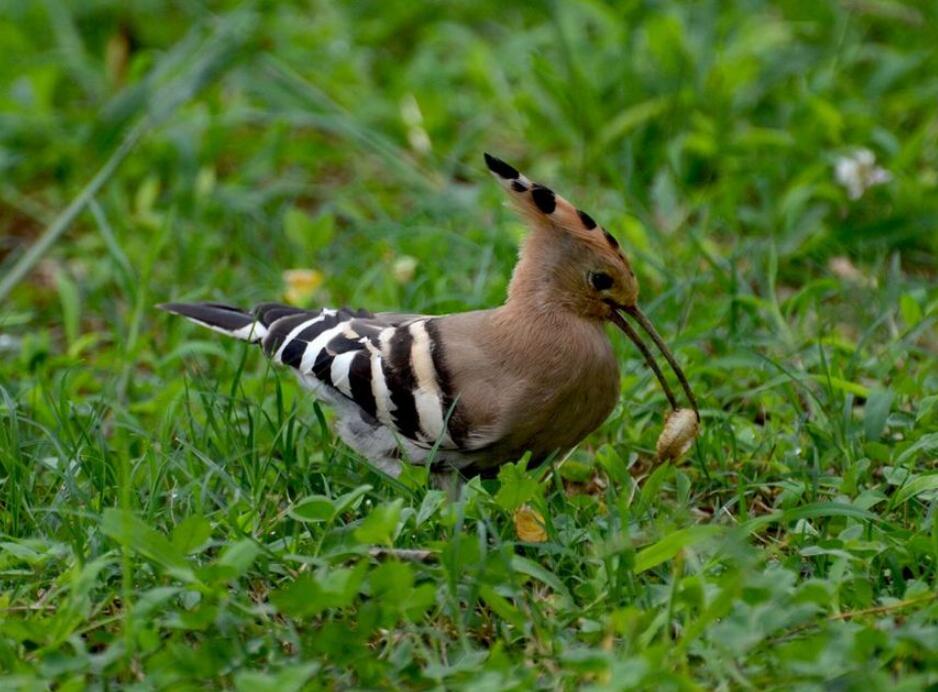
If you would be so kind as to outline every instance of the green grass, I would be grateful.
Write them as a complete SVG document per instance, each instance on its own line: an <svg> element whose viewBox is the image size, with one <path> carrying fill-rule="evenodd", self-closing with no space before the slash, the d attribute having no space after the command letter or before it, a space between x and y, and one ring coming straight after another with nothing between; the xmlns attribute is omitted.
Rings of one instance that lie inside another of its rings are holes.
<svg viewBox="0 0 938 692"><path fill-rule="evenodd" d="M921 689L938 681L938 6L928 0L665 2L412 3L408 2L186 3L49 0L0 6L0 283L47 228L64 230L0 305L0 682L4 689L200 688L291 689L403 687L489 689ZM473 481L451 502L416 470L395 481L378 474L333 437L329 415L257 352L155 311L163 300L223 300L242 305L283 297L283 269L315 268L325 279L308 303L444 313L500 303L523 229L481 163L485 149L502 156L587 209L620 239L639 275L643 304L684 365L703 408L703 434L683 464L657 466L652 455L667 402L632 347L614 336L623 367L621 403L608 421L557 468L507 467L499 481ZM852 201L834 178L835 161L858 147L870 148L894 179ZM515 535L513 511L524 503L545 515L549 540L525 545ZM124 142L129 155L88 186ZM414 277L395 277L396 262L416 258ZM59 215L82 194L90 201L72 219Z"/></svg>

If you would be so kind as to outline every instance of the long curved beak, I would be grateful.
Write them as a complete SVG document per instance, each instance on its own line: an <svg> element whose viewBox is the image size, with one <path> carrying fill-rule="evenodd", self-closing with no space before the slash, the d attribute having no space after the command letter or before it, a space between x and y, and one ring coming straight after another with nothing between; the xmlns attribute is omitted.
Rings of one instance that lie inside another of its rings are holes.
<svg viewBox="0 0 938 692"><path fill-rule="evenodd" d="M619 306L613 305L610 314L610 320L625 333L628 338L633 342L640 352L660 383L669 402L675 411L679 407L672 391L654 357L637 332L625 319L621 313L628 315L637 321L642 328L649 336L667 360L678 379L685 394L699 421L700 417L696 399L682 370L671 352L663 341L651 322L637 306Z"/></svg>

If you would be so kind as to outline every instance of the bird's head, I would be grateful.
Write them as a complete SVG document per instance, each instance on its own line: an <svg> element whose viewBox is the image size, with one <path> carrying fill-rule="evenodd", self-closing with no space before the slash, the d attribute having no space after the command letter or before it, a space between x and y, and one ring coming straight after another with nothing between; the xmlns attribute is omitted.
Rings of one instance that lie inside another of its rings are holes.
<svg viewBox="0 0 938 692"><path fill-rule="evenodd" d="M521 293L527 301L553 309L569 310L584 317L609 320L622 330L640 351L660 382L673 408L678 408L674 395L650 351L626 317L633 319L653 340L675 372L696 413L696 400L683 373L669 349L638 305L639 286L629 261L616 239L587 213L575 207L548 187L533 182L508 163L485 153L485 163L535 231L525 244L509 290L509 300Z"/></svg>

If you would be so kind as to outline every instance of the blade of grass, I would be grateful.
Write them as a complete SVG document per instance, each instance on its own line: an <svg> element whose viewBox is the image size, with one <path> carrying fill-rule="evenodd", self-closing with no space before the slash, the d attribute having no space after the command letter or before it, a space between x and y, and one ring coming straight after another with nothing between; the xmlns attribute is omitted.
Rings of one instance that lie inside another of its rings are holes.
<svg viewBox="0 0 938 692"><path fill-rule="evenodd" d="M222 22L216 33L203 43L196 54L197 59L190 69L176 82L169 84L162 93L155 94L152 100L153 108L126 131L121 141L95 175L65 209L56 217L39 238L16 262L0 283L0 301L4 300L14 288L56 242L115 173L120 165L148 132L232 66L231 58L236 49L246 41L249 24L241 14Z"/></svg>

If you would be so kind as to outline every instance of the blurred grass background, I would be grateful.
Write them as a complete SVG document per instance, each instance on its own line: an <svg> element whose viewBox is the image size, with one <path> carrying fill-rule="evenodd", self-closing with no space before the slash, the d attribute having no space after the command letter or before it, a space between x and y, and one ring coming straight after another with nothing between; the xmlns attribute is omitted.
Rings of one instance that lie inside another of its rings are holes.
<svg viewBox="0 0 938 692"><path fill-rule="evenodd" d="M50 226L65 230L0 304L0 651L6 685L28 688L118 685L284 689L360 686L702 688L919 689L938 680L938 334L938 5L932 2L829 1L433 3L377 2L187 3L44 0L0 4L0 283ZM685 364L704 409L704 432L688 463L678 468L650 463L665 400L631 348L615 338L623 362L622 405L555 473L510 467L497 483L472 485L450 504L416 472L397 482L381 477L332 438L324 411L252 351L155 312L164 300L218 300L244 305L286 296L306 304L445 313L500 303L523 230L482 165L481 151L496 153L589 211L621 241L635 264L645 307ZM868 148L891 179L853 199L835 177L837 162ZM525 545L515 534L511 513L527 503L546 516L548 541ZM368 554L374 544L431 551L439 560L416 564ZM76 198L88 201L67 225L61 215Z"/></svg>

